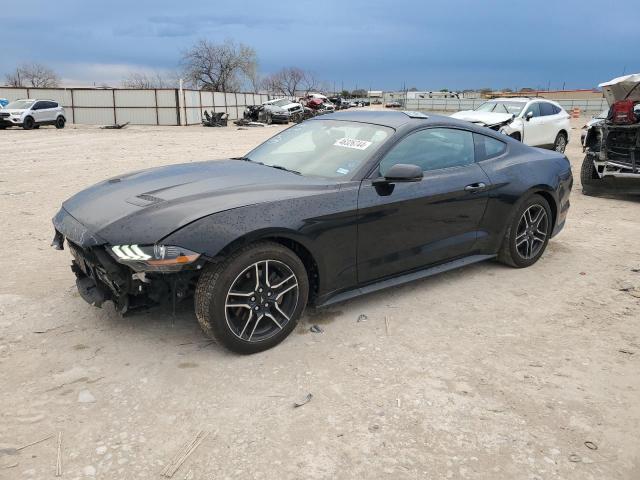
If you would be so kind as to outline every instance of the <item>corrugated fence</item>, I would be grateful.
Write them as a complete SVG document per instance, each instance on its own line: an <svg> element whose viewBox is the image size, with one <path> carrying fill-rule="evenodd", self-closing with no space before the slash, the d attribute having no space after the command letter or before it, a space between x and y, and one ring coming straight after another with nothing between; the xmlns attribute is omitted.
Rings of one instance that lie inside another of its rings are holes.
<svg viewBox="0 0 640 480"><path fill-rule="evenodd" d="M0 87L0 98L6 98L11 101L28 98L46 99L56 101L65 108L68 123L102 125L130 122L132 124L151 125L191 125L201 123L204 111L227 112L231 121L241 117L246 106L260 104L270 99L270 95L239 92L226 93L195 90L163 89L123 89L59 88L52 89Z"/></svg>
<svg viewBox="0 0 640 480"><path fill-rule="evenodd" d="M401 102L406 110L449 112L455 112L463 110L473 110L483 103L488 99L457 99L453 98L441 99L408 99L396 98L392 100ZM602 99L580 99L552 100L558 103L568 112L574 108L579 108L584 113L590 114L600 112L609 106L604 98Z"/></svg>

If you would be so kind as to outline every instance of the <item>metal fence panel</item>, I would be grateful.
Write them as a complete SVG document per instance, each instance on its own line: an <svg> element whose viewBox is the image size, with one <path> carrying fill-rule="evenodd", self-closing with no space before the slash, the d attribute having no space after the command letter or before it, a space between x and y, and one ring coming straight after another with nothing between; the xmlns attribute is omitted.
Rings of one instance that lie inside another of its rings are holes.
<svg viewBox="0 0 640 480"><path fill-rule="evenodd" d="M155 108L156 104L155 90L114 90L115 96L116 107L150 107Z"/></svg>
<svg viewBox="0 0 640 480"><path fill-rule="evenodd" d="M214 99L214 104L216 108L216 111L220 111L222 110L217 110L226 106L226 97L225 93L219 92L215 92L213 93Z"/></svg>
<svg viewBox="0 0 640 480"><path fill-rule="evenodd" d="M111 108L92 107L88 108L82 107L76 107L74 110L75 123L93 125L107 125L116 123L115 110Z"/></svg>
<svg viewBox="0 0 640 480"><path fill-rule="evenodd" d="M74 103L74 107L114 107L114 90L89 90L79 89L74 91L73 97Z"/></svg>
<svg viewBox="0 0 640 480"><path fill-rule="evenodd" d="M147 108L138 107L134 108L116 108L117 123L121 124L127 122L132 124L147 125L154 125L158 123L158 119L155 108Z"/></svg>
<svg viewBox="0 0 640 480"><path fill-rule="evenodd" d="M4 88L0 87L0 98L5 98L11 102L20 99L24 99L28 98L28 94L27 89L22 89Z"/></svg>
<svg viewBox="0 0 640 480"><path fill-rule="evenodd" d="M235 106L236 104L236 98L234 93L225 93L225 104L228 106Z"/></svg>
<svg viewBox="0 0 640 480"><path fill-rule="evenodd" d="M162 107L158 109L158 125L178 125L177 112L176 107L172 108L166 108Z"/></svg>
<svg viewBox="0 0 640 480"><path fill-rule="evenodd" d="M176 89L157 89L156 92L158 107L171 107L176 108Z"/></svg>

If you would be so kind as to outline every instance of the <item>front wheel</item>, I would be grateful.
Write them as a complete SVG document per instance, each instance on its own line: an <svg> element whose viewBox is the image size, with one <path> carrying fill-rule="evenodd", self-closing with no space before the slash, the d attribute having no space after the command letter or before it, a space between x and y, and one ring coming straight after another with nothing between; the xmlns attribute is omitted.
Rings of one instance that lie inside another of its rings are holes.
<svg viewBox="0 0 640 480"><path fill-rule="evenodd" d="M538 194L534 194L525 200L518 209L507 229L498 257L501 262L517 268L527 267L537 262L544 252L553 230L553 222L551 210L547 200Z"/></svg>
<svg viewBox="0 0 640 480"><path fill-rule="evenodd" d="M196 316L204 332L232 351L246 354L255 353L275 346L287 337L296 326L306 305L309 287L307 272L301 260L294 252L274 242L259 242L238 250L221 263L209 266L202 274L196 287L195 300Z"/></svg>
<svg viewBox="0 0 640 480"><path fill-rule="evenodd" d="M35 124L35 122L33 118L31 117L26 117L23 122L23 128L26 130L30 130L34 128Z"/></svg>
<svg viewBox="0 0 640 480"><path fill-rule="evenodd" d="M65 126L65 122L66 124L64 117L60 116L56 119L55 126L58 129L63 129Z"/></svg>
<svg viewBox="0 0 640 480"><path fill-rule="evenodd" d="M589 195L592 188L597 186L597 185L601 180L600 176L599 176L595 165L592 158L588 154L584 158L581 168L580 177L581 182L583 191L584 194Z"/></svg>
<svg viewBox="0 0 640 480"><path fill-rule="evenodd" d="M567 145L567 136L563 132L559 132L556 137L555 141L554 142L554 150L560 153L564 153Z"/></svg>

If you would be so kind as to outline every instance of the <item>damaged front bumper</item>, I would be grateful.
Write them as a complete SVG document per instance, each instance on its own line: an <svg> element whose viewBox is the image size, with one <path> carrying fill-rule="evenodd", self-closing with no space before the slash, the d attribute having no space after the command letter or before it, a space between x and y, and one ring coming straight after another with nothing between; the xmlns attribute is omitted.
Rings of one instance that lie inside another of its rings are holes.
<svg viewBox="0 0 640 480"><path fill-rule="evenodd" d="M144 271L142 254L133 259L122 257L122 252L91 232L62 208L53 219L55 232L52 245L55 249L63 250L65 242L72 255L71 269L76 277L76 283L80 296L90 304L100 308L105 301L112 301L117 311L123 314L131 310L172 301L174 306L177 301L189 297L193 292L204 262L199 256L191 261L185 260L177 269L175 261L168 264L168 260L160 259L148 260L157 264L149 267L149 271ZM115 254L113 250L120 252L120 256Z"/></svg>
<svg viewBox="0 0 640 480"><path fill-rule="evenodd" d="M588 187L592 189L608 190L628 194L640 194L640 124L624 125L611 125L605 121L588 129L584 142L584 149L587 159L592 162L599 180Z"/></svg>

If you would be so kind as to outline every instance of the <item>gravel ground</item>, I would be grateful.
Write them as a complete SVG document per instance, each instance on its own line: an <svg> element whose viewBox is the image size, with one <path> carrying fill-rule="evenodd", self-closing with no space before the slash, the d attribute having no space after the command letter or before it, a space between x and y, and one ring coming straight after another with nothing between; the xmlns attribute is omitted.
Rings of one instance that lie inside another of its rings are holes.
<svg viewBox="0 0 640 480"><path fill-rule="evenodd" d="M69 253L50 250L51 218L66 197L108 176L152 166L239 155L282 128L226 129L130 127L120 132L70 126L61 132L52 128L0 131L0 236L4 253L0 282L0 479L53 479L56 465L56 437L17 451L18 447L62 431L62 478L138 479L160 477L161 470L200 429L212 432L173 477L181 479L289 479L309 478L354 479L640 479L640 271L640 201L629 198L584 197L577 177L567 225L535 266L519 271L490 261L307 314L295 333L275 349L249 357L230 354L202 335L190 304L180 305L175 317L162 307L121 319L108 304L101 310L88 305L76 294ZM576 128L568 152L576 178L582 158ZM310 392L314 396L305 406L292 408ZM324 333L308 331L316 323Z"/></svg>

